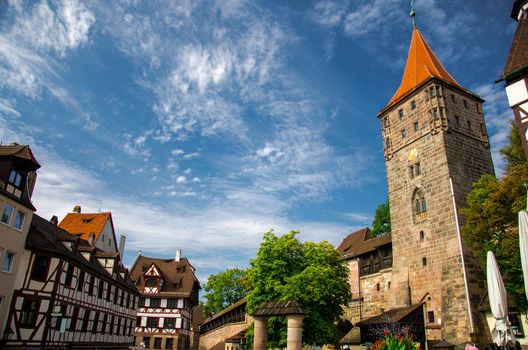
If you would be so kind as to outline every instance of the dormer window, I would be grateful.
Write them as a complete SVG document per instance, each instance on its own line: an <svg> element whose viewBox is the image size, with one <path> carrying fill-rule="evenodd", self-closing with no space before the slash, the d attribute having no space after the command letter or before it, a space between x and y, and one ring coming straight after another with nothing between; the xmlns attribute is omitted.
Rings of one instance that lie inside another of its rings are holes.
<svg viewBox="0 0 528 350"><path fill-rule="evenodd" d="M145 282L145 286L148 287L158 287L158 278L147 278Z"/></svg>
<svg viewBox="0 0 528 350"><path fill-rule="evenodd" d="M14 169L12 169L10 174L8 182L18 188L21 188L22 185L23 175L22 173Z"/></svg>

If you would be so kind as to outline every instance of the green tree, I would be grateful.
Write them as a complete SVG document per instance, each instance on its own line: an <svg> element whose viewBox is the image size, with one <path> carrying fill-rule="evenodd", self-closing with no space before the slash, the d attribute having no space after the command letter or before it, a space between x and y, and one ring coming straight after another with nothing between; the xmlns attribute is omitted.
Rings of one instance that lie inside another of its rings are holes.
<svg viewBox="0 0 528 350"><path fill-rule="evenodd" d="M282 236L276 236L273 231L265 233L257 255L251 262L247 274L250 287L246 298L248 311L250 315L262 302L268 301L291 300L297 301L305 313L305 317L303 321L303 343L308 344L333 344L337 342L339 334L336 323L342 313L342 305L346 305L351 298L348 280L348 269L333 246L325 240L319 243L309 242L301 243L297 237L298 232L292 231ZM268 343L271 348L284 348L286 344L286 321L284 317L273 317L268 320Z"/></svg>
<svg viewBox="0 0 528 350"><path fill-rule="evenodd" d="M205 303L203 305L205 315L212 315L235 303L246 296L246 288L244 283L246 271L238 268L234 268L232 269L228 269L215 275L211 275L204 287L205 296L204 294Z"/></svg>
<svg viewBox="0 0 528 350"><path fill-rule="evenodd" d="M461 231L465 241L474 251L483 270L486 266L486 254L489 249L494 252L507 290L509 303L520 308L528 307L524 292L524 288L520 258L518 234L518 212L526 207L526 190L525 185L528 181L528 167L521 144L517 128L513 124L508 145L501 152L507 162L504 177L497 179L490 175L485 175L473 184L471 192L467 195L467 206L461 209L461 213L466 223L462 226Z"/></svg>
<svg viewBox="0 0 528 350"><path fill-rule="evenodd" d="M391 233L391 228L390 213L389 200L388 202L380 204L377 208L375 213L375 217L372 223L372 232L376 235L380 235L386 233Z"/></svg>

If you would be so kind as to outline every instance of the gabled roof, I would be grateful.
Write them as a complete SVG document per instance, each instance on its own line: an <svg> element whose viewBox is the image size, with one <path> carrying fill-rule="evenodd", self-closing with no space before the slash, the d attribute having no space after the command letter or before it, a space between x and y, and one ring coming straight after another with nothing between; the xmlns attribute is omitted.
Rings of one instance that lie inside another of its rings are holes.
<svg viewBox="0 0 528 350"><path fill-rule="evenodd" d="M177 261L173 259L154 258L143 256L139 256L132 266L130 275L136 286L141 291L145 286L145 274L150 267L154 264L160 273L164 281L160 293L161 294L183 297L192 297L196 287L199 288L199 283L194 273L194 268L185 257Z"/></svg>
<svg viewBox="0 0 528 350"><path fill-rule="evenodd" d="M528 75L528 18L526 17L519 20L517 27L510 49L502 75L502 79L509 81L516 79L518 77ZM526 1L516 1L513 11L520 11L521 3L526 3ZM512 17L514 15L512 11Z"/></svg>
<svg viewBox="0 0 528 350"><path fill-rule="evenodd" d="M85 241L81 240L36 214L33 214L31 223L26 242L26 248L33 251L42 252L71 261L84 268L98 274L100 276L104 276L109 280L114 280L123 287L137 294L137 290L127 273L125 273L125 279L118 274L113 276L102 266L95 260L89 261L82 257L80 253L86 251L91 252L96 258L101 257L110 257L108 253L93 247L89 247ZM70 250L63 245L62 242L74 242L78 245L77 249ZM126 268L121 265L118 272L126 272ZM111 256L116 259L120 265L118 254Z"/></svg>
<svg viewBox="0 0 528 350"><path fill-rule="evenodd" d="M422 302L414 305L402 307L394 308L380 314L367 318L363 319L356 324L359 326L363 326L377 324L395 323L400 321L407 316L419 308L423 306Z"/></svg>
<svg viewBox="0 0 528 350"><path fill-rule="evenodd" d="M103 212L99 213L68 213L59 224L58 226L72 234L77 236L88 242L90 234L94 234L94 242L98 240L107 221L110 220L113 229L113 224L110 212ZM116 238L114 236L114 243Z"/></svg>
<svg viewBox="0 0 528 350"><path fill-rule="evenodd" d="M0 145L0 156L4 156L13 157L23 160L30 164L33 171L41 167L41 166L35 158L32 151L28 145L20 145L16 143L13 143L8 145Z"/></svg>
<svg viewBox="0 0 528 350"><path fill-rule="evenodd" d="M428 45L418 29L415 28L413 32L407 60L401 83L398 89L384 110L395 104L400 100L432 78L436 78L462 89L462 88L446 70Z"/></svg>
<svg viewBox="0 0 528 350"><path fill-rule="evenodd" d="M386 234L379 236L374 236L368 227L366 227L349 234L336 249L340 254L342 259L348 259L376 250L377 248L391 243L391 234Z"/></svg>

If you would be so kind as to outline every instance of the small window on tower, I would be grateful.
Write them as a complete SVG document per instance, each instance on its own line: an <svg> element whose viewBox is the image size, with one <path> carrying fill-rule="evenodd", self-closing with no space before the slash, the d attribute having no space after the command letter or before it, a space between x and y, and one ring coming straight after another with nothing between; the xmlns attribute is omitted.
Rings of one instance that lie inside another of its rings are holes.
<svg viewBox="0 0 528 350"><path fill-rule="evenodd" d="M469 121L467 121L468 130L471 132L472 131L471 122Z"/></svg>
<svg viewBox="0 0 528 350"><path fill-rule="evenodd" d="M380 291L380 285L378 282L376 285L376 290L379 291Z"/></svg>
<svg viewBox="0 0 528 350"><path fill-rule="evenodd" d="M463 99L463 103L465 108L467 109L468 108L467 105L467 100Z"/></svg>
<svg viewBox="0 0 528 350"><path fill-rule="evenodd" d="M387 148L391 146L390 138L388 136L385 141L385 147Z"/></svg>
<svg viewBox="0 0 528 350"><path fill-rule="evenodd" d="M422 265L423 267L427 266L427 259L428 258L424 257L422 259Z"/></svg>
<svg viewBox="0 0 528 350"><path fill-rule="evenodd" d="M481 129L481 133L484 137L487 133L486 132L486 128L484 123L481 123L480 125Z"/></svg>
<svg viewBox="0 0 528 350"><path fill-rule="evenodd" d="M386 128L388 127L388 118L386 115L383 119L383 127Z"/></svg>
<svg viewBox="0 0 528 350"><path fill-rule="evenodd" d="M430 323L434 323L435 321L434 311L428 311L427 314L428 318L428 322Z"/></svg>
<svg viewBox="0 0 528 350"><path fill-rule="evenodd" d="M423 230L421 230L419 234L420 240L424 240L425 235Z"/></svg>
<svg viewBox="0 0 528 350"><path fill-rule="evenodd" d="M436 94L437 96L441 96L441 90L440 86L436 86L435 88L436 90Z"/></svg>
<svg viewBox="0 0 528 350"><path fill-rule="evenodd" d="M434 119L438 119L440 117L439 114L438 108L433 108L433 117Z"/></svg>
<svg viewBox="0 0 528 350"><path fill-rule="evenodd" d="M451 95L452 102L456 104L456 101L455 96L456 95L452 94Z"/></svg>
<svg viewBox="0 0 528 350"><path fill-rule="evenodd" d="M413 196L413 209L415 218L415 222L420 222L426 219L427 217L427 207L425 198L422 190L420 189L416 189Z"/></svg>
<svg viewBox="0 0 528 350"><path fill-rule="evenodd" d="M416 103L414 99L412 102L411 100L411 108L412 110L416 109Z"/></svg>
<svg viewBox="0 0 528 350"><path fill-rule="evenodd" d="M401 134L401 138L404 139L406 138L406 129L402 129Z"/></svg>
<svg viewBox="0 0 528 350"><path fill-rule="evenodd" d="M430 95L433 96L431 97L436 96L436 91L435 87L431 87L430 90Z"/></svg>
<svg viewBox="0 0 528 350"><path fill-rule="evenodd" d="M398 111L400 120L402 120L404 115L404 113L403 109L401 109Z"/></svg>
<svg viewBox="0 0 528 350"><path fill-rule="evenodd" d="M460 125L460 119L458 115L455 115L455 120L457 125Z"/></svg>
<svg viewBox="0 0 528 350"><path fill-rule="evenodd" d="M414 122L414 130L416 133L419 129L419 122Z"/></svg>

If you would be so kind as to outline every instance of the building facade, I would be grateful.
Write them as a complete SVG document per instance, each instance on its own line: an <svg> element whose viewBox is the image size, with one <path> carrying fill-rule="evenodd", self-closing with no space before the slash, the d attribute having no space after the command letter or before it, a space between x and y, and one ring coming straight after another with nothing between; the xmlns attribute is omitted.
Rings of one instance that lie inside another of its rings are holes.
<svg viewBox="0 0 528 350"><path fill-rule="evenodd" d="M135 345L147 349L170 349L185 350L190 348L191 338L192 310L198 303L199 283L194 273L195 270L186 258L181 258L181 253L178 249L175 259L152 258L139 255L131 269L131 276L141 295L138 306L135 333Z"/></svg>
<svg viewBox="0 0 528 350"><path fill-rule="evenodd" d="M22 268L22 262L26 253L24 247L32 216L35 209L31 202L31 198L36 178L36 170L41 166L36 160L29 146L25 145L13 144L9 145L0 145L0 276L0 342L7 336L4 332L12 294L16 284L17 275Z"/></svg>
<svg viewBox="0 0 528 350"><path fill-rule="evenodd" d="M21 286L15 290L9 311L7 326L10 335L4 345L5 349L76 349L102 349L106 348L126 349L133 344L133 334L136 317L136 309L139 299L139 294L132 281L126 268L122 265L118 254L106 252L89 245L86 241L70 234L56 225L56 220L50 222L34 214L26 241L27 259L25 270L21 275Z"/></svg>

